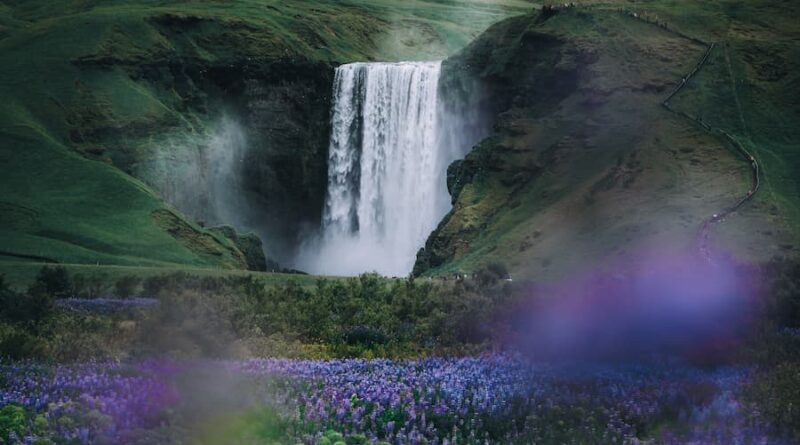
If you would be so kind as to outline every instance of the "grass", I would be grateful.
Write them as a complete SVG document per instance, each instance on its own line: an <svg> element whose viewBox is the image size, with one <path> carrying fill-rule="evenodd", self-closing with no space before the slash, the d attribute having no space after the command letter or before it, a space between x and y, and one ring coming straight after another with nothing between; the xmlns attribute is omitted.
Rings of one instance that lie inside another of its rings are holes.
<svg viewBox="0 0 800 445"><path fill-rule="evenodd" d="M9 258L28 257L55 262L143 265L172 264L239 266L238 260L233 257L229 242L216 238L207 255L197 255L185 244L159 228L152 216L153 211L165 208L165 204L142 184L109 165L85 159L29 127L0 132L8 140L16 142L12 146L4 145L3 204L7 221L0 230L2 255ZM185 219L182 224L192 227Z"/></svg>
<svg viewBox="0 0 800 445"><path fill-rule="evenodd" d="M111 289L114 283L123 278L134 277L144 280L151 277L164 276L180 272L191 276L219 278L230 277L252 277L261 283L268 286L295 283L303 287L310 287L316 285L317 277L309 275L247 271L218 268L196 267L180 265L130 266L119 265L59 264L67 270L70 276L82 275L87 281L97 281ZM41 268L52 264L33 261L7 261L0 261L0 274L4 275L6 283L20 291L24 290L34 282ZM337 277L325 277L333 280Z"/></svg>
<svg viewBox="0 0 800 445"><path fill-rule="evenodd" d="M260 408L242 412L238 412L215 418L197 433L192 443L196 445L217 445L234 441L238 443L261 443L278 444L285 435L289 426L287 422L268 409Z"/></svg>

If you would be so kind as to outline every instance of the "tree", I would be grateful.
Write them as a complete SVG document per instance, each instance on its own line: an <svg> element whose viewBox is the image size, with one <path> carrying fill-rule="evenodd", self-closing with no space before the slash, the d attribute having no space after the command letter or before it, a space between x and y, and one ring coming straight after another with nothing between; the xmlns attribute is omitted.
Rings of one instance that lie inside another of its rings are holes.
<svg viewBox="0 0 800 445"><path fill-rule="evenodd" d="M69 296L71 289L71 285L68 271L62 266L58 266L54 267L44 266L40 270L32 287L39 292L44 292L51 296L58 298Z"/></svg>

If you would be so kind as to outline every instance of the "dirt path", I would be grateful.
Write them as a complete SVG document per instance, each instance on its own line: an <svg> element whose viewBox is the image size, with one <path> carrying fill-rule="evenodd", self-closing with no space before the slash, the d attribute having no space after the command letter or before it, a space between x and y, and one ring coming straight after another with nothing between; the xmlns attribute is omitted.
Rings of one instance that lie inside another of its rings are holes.
<svg viewBox="0 0 800 445"><path fill-rule="evenodd" d="M724 208L704 220L698 235L698 249L705 258L711 260L710 242L711 231L715 225L723 222L726 217L737 210L754 196L760 187L760 178L759 165L755 157L735 138L724 130L712 127L699 118L684 112L675 110L670 106L669 101L682 90L692 77L702 69L717 44L711 43L694 69L686 76L682 80L668 97L662 103L663 107L673 113L685 117L709 132L723 138L732 146L748 165L752 173L752 184L747 193L731 206Z"/></svg>
<svg viewBox="0 0 800 445"><path fill-rule="evenodd" d="M708 132L721 138L731 145L748 165L752 173L752 184L747 193L732 205L722 209L703 220L697 237L698 249L703 256L710 261L712 260L710 245L711 232L714 226L724 221L726 217L737 210L754 196L760 187L760 178L761 174L758 161L738 140L724 130L712 127L700 118L672 108L669 103L676 95L680 93L696 74L703 68L717 44L705 42L672 29L661 23L654 23L633 12L628 12L626 15L632 18L660 28L696 43L706 46L706 50L702 57L690 72L684 76L667 97L662 101L661 105L670 112L688 119ZM736 96L736 101L739 114L744 124L741 107ZM730 63L726 52L726 59L730 69Z"/></svg>

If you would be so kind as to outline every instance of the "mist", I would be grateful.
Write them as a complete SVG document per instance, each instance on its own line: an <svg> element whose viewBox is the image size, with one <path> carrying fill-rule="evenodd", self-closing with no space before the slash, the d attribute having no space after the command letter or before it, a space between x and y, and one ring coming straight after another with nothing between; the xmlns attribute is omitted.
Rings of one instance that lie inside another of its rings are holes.
<svg viewBox="0 0 800 445"><path fill-rule="evenodd" d="M516 345L536 359L583 360L635 358L650 354L713 358L722 356L734 350L746 333L760 288L757 270L733 260L717 258L713 261L694 253L663 253L643 252L609 264L600 265L561 281L532 285L527 291L528 297L523 303L509 310L507 340Z"/></svg>
<svg viewBox="0 0 800 445"><path fill-rule="evenodd" d="M242 186L242 166L248 147L247 139L244 127L236 120L229 116L223 116L213 123L204 133L171 135L155 150L151 159L140 168L141 174L161 193L162 197L181 211L209 225L228 223L236 225L243 222L243 216L249 212Z"/></svg>
<svg viewBox="0 0 800 445"><path fill-rule="evenodd" d="M240 120L231 115L223 115L208 126L203 133L183 133L168 135L148 161L139 167L140 175L158 191L165 200L181 211L207 226L230 225L240 232L255 232L262 240L268 253L274 255L277 250L272 246L283 245L283 240L276 240L267 223L266 209L261 208L258 198L244 184L244 169L252 147L247 126Z"/></svg>

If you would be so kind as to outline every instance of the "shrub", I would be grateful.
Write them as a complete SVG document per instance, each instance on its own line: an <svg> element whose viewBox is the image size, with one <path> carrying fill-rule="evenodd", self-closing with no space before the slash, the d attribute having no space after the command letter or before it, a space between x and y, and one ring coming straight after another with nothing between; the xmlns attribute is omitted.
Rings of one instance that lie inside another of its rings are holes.
<svg viewBox="0 0 800 445"><path fill-rule="evenodd" d="M141 281L138 277L132 276L125 276L116 282L115 287L115 295L120 298L128 298L136 294L136 291Z"/></svg>
<svg viewBox="0 0 800 445"><path fill-rule="evenodd" d="M54 312L55 304L55 295L36 288L30 290L23 300L24 310L22 316L22 320L35 323L35 324L45 320Z"/></svg>
<svg viewBox="0 0 800 445"><path fill-rule="evenodd" d="M497 262L493 262L480 269L476 273L476 279L478 283L483 289L494 285L497 281L508 278L509 276L508 270L504 264Z"/></svg>
<svg viewBox="0 0 800 445"><path fill-rule="evenodd" d="M103 293L108 291L108 275L103 274L88 276L81 274L76 274L72 279L72 296L86 298L95 298L100 297Z"/></svg>
<svg viewBox="0 0 800 445"><path fill-rule="evenodd" d="M69 296L72 288L68 272L63 266L58 266L54 267L44 266L40 270L32 287L39 291L44 292L54 297L59 298Z"/></svg>
<svg viewBox="0 0 800 445"><path fill-rule="evenodd" d="M365 445L369 444L368 438L363 434L352 434L347 437L345 442L349 445Z"/></svg>
<svg viewBox="0 0 800 445"><path fill-rule="evenodd" d="M347 344L352 345L374 346L375 345L385 344L389 341L387 337L381 330L367 326L357 326L347 331L344 335L344 339Z"/></svg>
<svg viewBox="0 0 800 445"><path fill-rule="evenodd" d="M745 398L752 404L758 407L758 412L770 423L777 433L794 441L800 441L800 363L781 363L774 367L763 371L755 378L753 382L745 391Z"/></svg>
<svg viewBox="0 0 800 445"><path fill-rule="evenodd" d="M54 304L53 295L45 290L45 286L41 283L31 287L26 294L20 294L11 290L5 283L1 276L0 279L0 318L4 319L13 323L18 323L34 325L45 319L53 312Z"/></svg>
<svg viewBox="0 0 800 445"><path fill-rule="evenodd" d="M507 268L504 263L496 262L492 262L487 265L486 269L497 277L502 279L509 278L509 273Z"/></svg>
<svg viewBox="0 0 800 445"><path fill-rule="evenodd" d="M3 442L9 440L9 436L13 433L17 436L21 436L25 430L26 422L26 414L23 408L15 405L8 405L0 409L0 438Z"/></svg>
<svg viewBox="0 0 800 445"><path fill-rule="evenodd" d="M333 430L327 430L324 435L325 437L335 444L343 440L343 435L337 431Z"/></svg>
<svg viewBox="0 0 800 445"><path fill-rule="evenodd" d="M17 360L31 358L44 358L48 356L47 351L48 350L46 341L28 332L17 330L12 330L0 335L0 357L6 357Z"/></svg>
<svg viewBox="0 0 800 445"><path fill-rule="evenodd" d="M794 262L792 263L773 263L770 268L770 271L773 275L773 282L770 291L771 300L768 315L778 326L785 327L800 328L800 262Z"/></svg>

